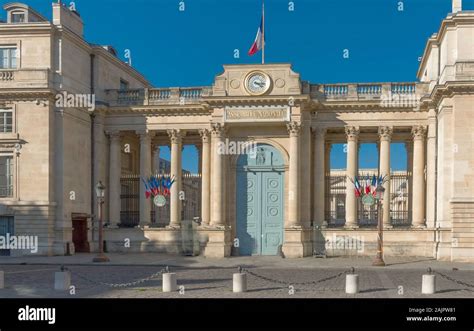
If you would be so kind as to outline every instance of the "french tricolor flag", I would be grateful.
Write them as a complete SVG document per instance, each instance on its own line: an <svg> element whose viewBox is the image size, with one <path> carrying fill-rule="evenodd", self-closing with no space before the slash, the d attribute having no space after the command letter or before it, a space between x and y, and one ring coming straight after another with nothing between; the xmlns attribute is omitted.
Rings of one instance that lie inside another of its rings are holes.
<svg viewBox="0 0 474 331"><path fill-rule="evenodd" d="M255 40L250 49L248 53L251 57L259 51L262 50L264 41L263 39L264 27L264 17L262 16L261 24L258 30Z"/></svg>

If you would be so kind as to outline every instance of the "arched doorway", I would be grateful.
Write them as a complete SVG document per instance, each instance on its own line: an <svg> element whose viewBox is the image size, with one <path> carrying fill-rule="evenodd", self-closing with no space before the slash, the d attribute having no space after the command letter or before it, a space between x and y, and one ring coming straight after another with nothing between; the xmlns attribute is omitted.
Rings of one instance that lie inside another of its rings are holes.
<svg viewBox="0 0 474 331"><path fill-rule="evenodd" d="M284 161L281 154L275 147L265 144L259 144L255 153L241 155L237 162L237 200L236 207L237 237L239 241L239 255L279 255L283 241L284 210Z"/></svg>

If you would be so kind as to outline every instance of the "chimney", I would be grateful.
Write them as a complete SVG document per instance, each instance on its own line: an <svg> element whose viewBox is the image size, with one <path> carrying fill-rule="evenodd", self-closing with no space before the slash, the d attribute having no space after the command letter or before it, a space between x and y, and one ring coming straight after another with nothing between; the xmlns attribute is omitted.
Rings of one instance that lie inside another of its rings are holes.
<svg viewBox="0 0 474 331"><path fill-rule="evenodd" d="M452 0L452 13L456 13L462 11L462 0Z"/></svg>
<svg viewBox="0 0 474 331"><path fill-rule="evenodd" d="M83 29L84 25L82 20L79 14L75 11L70 9L60 2L52 4L53 8L53 25L60 25L66 28L81 37L83 37Z"/></svg>

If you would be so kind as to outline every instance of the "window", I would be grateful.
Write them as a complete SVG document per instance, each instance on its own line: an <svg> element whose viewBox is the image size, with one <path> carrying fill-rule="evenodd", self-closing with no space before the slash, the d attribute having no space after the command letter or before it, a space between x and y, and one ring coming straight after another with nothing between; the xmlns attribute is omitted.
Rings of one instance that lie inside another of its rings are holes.
<svg viewBox="0 0 474 331"><path fill-rule="evenodd" d="M11 15L11 23L23 23L27 20L25 18L26 16L24 12L12 12Z"/></svg>
<svg viewBox="0 0 474 331"><path fill-rule="evenodd" d="M0 197L13 197L13 156L0 156Z"/></svg>
<svg viewBox="0 0 474 331"><path fill-rule="evenodd" d="M0 48L0 69L16 69L17 67L17 48L15 47L2 47L4 48Z"/></svg>
<svg viewBox="0 0 474 331"><path fill-rule="evenodd" d="M12 119L12 110L1 110L0 108L0 133L8 133L13 132Z"/></svg>
<svg viewBox="0 0 474 331"><path fill-rule="evenodd" d="M120 90L123 91L128 90L129 88L129 83L126 81L122 79L120 81Z"/></svg>

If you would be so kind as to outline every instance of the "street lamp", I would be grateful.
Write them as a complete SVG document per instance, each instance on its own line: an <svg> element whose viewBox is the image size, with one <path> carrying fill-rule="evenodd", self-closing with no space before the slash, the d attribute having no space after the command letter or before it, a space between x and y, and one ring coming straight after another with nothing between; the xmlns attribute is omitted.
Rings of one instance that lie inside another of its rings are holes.
<svg viewBox="0 0 474 331"><path fill-rule="evenodd" d="M385 189L382 184L379 182L376 189L377 210L378 218L378 227L377 250L377 254L375 259L372 265L375 266L384 266L386 265L383 259L383 223L382 210L381 206L382 206Z"/></svg>
<svg viewBox="0 0 474 331"><path fill-rule="evenodd" d="M103 242L104 244L103 235L103 219L102 206L104 203L105 191L105 187L100 180L95 187L97 200L98 200L99 225L99 252L97 256L93 259L93 262L108 262L110 261L108 257L104 254L104 247Z"/></svg>

